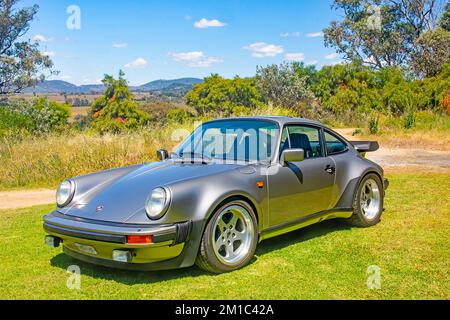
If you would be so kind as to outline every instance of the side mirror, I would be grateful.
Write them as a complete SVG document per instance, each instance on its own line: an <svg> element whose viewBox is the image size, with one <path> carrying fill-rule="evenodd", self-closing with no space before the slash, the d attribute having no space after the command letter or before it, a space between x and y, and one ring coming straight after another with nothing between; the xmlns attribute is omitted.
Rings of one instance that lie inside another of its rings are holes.
<svg viewBox="0 0 450 320"><path fill-rule="evenodd" d="M285 167L287 163L294 162L300 162L304 160L305 158L305 154L304 149L288 149L290 150L285 150L283 151L280 159L280 163Z"/></svg>
<svg viewBox="0 0 450 320"><path fill-rule="evenodd" d="M161 149L156 152L158 160L161 161L163 161L169 158L169 156L168 151L164 149Z"/></svg>

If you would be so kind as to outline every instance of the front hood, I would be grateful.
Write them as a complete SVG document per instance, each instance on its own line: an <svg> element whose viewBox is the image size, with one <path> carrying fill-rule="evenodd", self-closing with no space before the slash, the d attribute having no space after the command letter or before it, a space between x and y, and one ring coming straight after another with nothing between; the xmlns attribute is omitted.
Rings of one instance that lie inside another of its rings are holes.
<svg viewBox="0 0 450 320"><path fill-rule="evenodd" d="M166 186L170 187L171 184L188 179L194 180L194 179L222 173L228 171L234 170L238 167L243 167L236 164L219 164L215 163L203 164L183 164L172 161L166 161L166 162L154 163L137 167L122 176L108 180L108 184L103 182L107 179L104 174L100 176L96 187L89 190L82 195L76 195L73 204L67 208L59 209L60 212L67 215L96 220L125 223L144 222L151 222L146 216L144 207L146 199L154 188ZM82 176L79 181L75 180L78 185L83 183Z"/></svg>

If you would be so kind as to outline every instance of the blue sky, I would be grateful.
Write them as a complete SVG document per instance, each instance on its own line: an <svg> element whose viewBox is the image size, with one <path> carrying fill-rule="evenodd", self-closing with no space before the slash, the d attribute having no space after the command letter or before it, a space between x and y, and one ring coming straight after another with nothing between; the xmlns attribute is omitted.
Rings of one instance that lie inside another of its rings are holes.
<svg viewBox="0 0 450 320"><path fill-rule="evenodd" d="M218 73L226 77L241 76L253 76L258 65L263 66L288 60L295 60L322 65L333 64L339 61L332 48L325 48L320 33L334 19L339 19L338 13L331 10L331 0L308 1L300 0L269 1L265 0L190 1L170 0L161 1L151 0L89 0L25 0L20 3L27 6L36 3L40 6L37 20L33 22L30 30L25 37L40 41L41 50L52 56L56 69L61 72L57 78L77 84L96 83L107 73L117 75L119 69L123 69L131 85L138 85L157 79L171 79L183 77L204 77L212 73ZM80 10L81 29L68 29L67 20L72 16L66 12L70 5L76 5Z"/></svg>

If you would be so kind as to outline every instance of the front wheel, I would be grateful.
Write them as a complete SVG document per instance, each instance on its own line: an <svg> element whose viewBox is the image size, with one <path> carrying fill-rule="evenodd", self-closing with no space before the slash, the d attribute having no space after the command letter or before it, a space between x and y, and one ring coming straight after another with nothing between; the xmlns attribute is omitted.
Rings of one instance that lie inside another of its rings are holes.
<svg viewBox="0 0 450 320"><path fill-rule="evenodd" d="M379 177L374 174L369 174L362 179L362 180L355 195L353 204L354 210L353 216L349 219L349 223L354 226L361 227L370 227L376 225L380 220L384 204L384 187Z"/></svg>
<svg viewBox="0 0 450 320"><path fill-rule="evenodd" d="M256 249L258 236L256 218L254 211L246 202L238 200L229 202L216 210L209 222L204 232L196 262L197 266L209 272L216 273L222 273L236 270L248 264L254 255Z"/></svg>

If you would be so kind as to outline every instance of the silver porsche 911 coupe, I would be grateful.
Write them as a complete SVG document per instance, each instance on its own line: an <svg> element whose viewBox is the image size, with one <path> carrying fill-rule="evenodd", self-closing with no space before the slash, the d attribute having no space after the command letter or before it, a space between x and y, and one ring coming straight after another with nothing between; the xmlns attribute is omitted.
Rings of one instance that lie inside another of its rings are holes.
<svg viewBox="0 0 450 320"><path fill-rule="evenodd" d="M109 267L136 270L156 270L189 267L195 264L209 272L220 273L232 271L244 266L250 262L260 241L332 218L343 218L353 226L368 227L377 224L382 214L384 195L388 184L381 167L365 158L365 153L379 149L377 142L350 142L320 123L306 119L281 117L247 117L215 120L201 125L171 154L164 150L157 151L160 162L124 167L70 179L61 184L57 192L57 209L44 217L45 243L53 248L62 245L65 253L79 260Z"/></svg>

